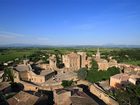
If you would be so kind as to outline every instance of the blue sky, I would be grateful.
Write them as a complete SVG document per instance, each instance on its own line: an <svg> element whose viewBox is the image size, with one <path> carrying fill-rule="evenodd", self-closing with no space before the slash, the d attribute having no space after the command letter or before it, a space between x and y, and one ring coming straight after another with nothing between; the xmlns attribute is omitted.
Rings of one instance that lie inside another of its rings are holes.
<svg viewBox="0 0 140 105"><path fill-rule="evenodd" d="M140 0L0 0L0 44L19 43L29 44L62 45L93 45L114 44L137 45L140 45Z"/></svg>

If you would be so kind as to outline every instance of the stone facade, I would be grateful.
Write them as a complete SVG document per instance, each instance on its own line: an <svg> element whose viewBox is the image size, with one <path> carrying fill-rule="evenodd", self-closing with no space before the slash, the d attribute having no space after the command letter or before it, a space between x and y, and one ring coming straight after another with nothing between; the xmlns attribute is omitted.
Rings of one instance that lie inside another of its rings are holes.
<svg viewBox="0 0 140 105"><path fill-rule="evenodd" d="M128 83L129 77L129 75L127 74L120 73L122 74L117 74L111 77L110 78L110 86L115 88L119 88L124 84Z"/></svg>
<svg viewBox="0 0 140 105"><path fill-rule="evenodd" d="M55 70L56 68L56 59L55 55L51 55L53 56L49 57L49 66L51 70Z"/></svg>
<svg viewBox="0 0 140 105"><path fill-rule="evenodd" d="M116 60L114 59L110 59L109 63L108 61L108 66L111 67L116 66L114 67L118 67L118 64Z"/></svg>
<svg viewBox="0 0 140 105"><path fill-rule="evenodd" d="M99 60L101 59L100 54L99 48L98 47L97 52L95 57L97 57L94 59Z"/></svg>
<svg viewBox="0 0 140 105"><path fill-rule="evenodd" d="M25 92L21 91L20 92L16 94L16 95L11 98L10 98L7 100L8 104L9 105L35 105L39 98L40 97L35 96Z"/></svg>
<svg viewBox="0 0 140 105"><path fill-rule="evenodd" d="M79 70L81 66L80 63L80 55L76 53L72 52L72 53L65 55L62 56L64 65L66 66L64 67L71 70L75 70L73 71L78 70Z"/></svg>
<svg viewBox="0 0 140 105"><path fill-rule="evenodd" d="M104 59L99 59L97 62L99 70L107 70L109 66L108 63L108 61Z"/></svg>
<svg viewBox="0 0 140 105"><path fill-rule="evenodd" d="M113 66L117 67L118 65L116 60L112 59L109 60L109 63L106 59L102 59L100 56L100 52L98 48L96 55L94 59L97 63L99 68L99 70L106 70L110 67L114 67Z"/></svg>
<svg viewBox="0 0 140 105"><path fill-rule="evenodd" d="M81 68L90 68L91 67L91 63L92 59L91 57L87 57L86 52L78 52L76 53L72 52L72 53L65 55L62 56L63 62L64 64L66 69L73 71L78 70Z"/></svg>
<svg viewBox="0 0 140 105"><path fill-rule="evenodd" d="M105 93L106 92L102 90L98 85L94 84L90 86L89 85L90 92L97 96L98 98L102 100L108 105L118 105L120 104L108 95Z"/></svg>
<svg viewBox="0 0 140 105"><path fill-rule="evenodd" d="M58 89L54 91L54 99L55 105L98 105L96 102L85 93L84 93L82 88L76 87L70 87L68 88Z"/></svg>
<svg viewBox="0 0 140 105"><path fill-rule="evenodd" d="M70 105L71 103L69 96L70 97L71 96L71 92L70 91L62 90L55 90L54 93L54 99L55 105Z"/></svg>
<svg viewBox="0 0 140 105"><path fill-rule="evenodd" d="M87 64L86 63L87 58L86 60L87 57L86 52L78 52L77 54L81 55L80 56L80 66L81 68L85 68Z"/></svg>
<svg viewBox="0 0 140 105"><path fill-rule="evenodd" d="M15 81L21 81L19 80L29 81L35 83L44 83L46 80L50 78L54 75L55 75L55 72L53 71L44 70L40 72L40 75L38 75L35 73L33 71L31 67L32 66L26 65L18 65L14 70Z"/></svg>
<svg viewBox="0 0 140 105"><path fill-rule="evenodd" d="M131 83L135 85L139 84L140 82L140 76L139 75L135 75L131 74L130 76L130 74L122 73L121 74L117 74L111 77L110 78L110 86L115 88L119 88L124 85L130 82Z"/></svg>

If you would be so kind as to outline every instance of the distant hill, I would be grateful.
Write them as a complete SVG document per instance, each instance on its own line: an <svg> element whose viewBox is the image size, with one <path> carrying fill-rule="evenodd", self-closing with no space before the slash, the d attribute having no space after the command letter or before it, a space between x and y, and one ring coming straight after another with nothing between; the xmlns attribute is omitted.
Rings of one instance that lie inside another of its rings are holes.
<svg viewBox="0 0 140 105"><path fill-rule="evenodd" d="M100 47L105 48L140 48L140 45L112 45L114 44L110 45L112 44L108 45L42 45L28 44L15 43L13 44L6 44L0 45L0 48L16 48L14 47L19 48L34 47L46 48L44 47L49 48L51 48L56 47L54 48L58 47L62 47L66 48L64 47L71 48L96 48Z"/></svg>

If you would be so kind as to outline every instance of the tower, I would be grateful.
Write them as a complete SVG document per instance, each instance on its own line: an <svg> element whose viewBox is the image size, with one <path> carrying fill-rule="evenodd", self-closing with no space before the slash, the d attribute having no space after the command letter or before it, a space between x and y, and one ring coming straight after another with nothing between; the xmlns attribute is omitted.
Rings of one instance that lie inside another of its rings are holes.
<svg viewBox="0 0 140 105"><path fill-rule="evenodd" d="M100 58L100 52L98 47L96 55L96 59L99 60Z"/></svg>
<svg viewBox="0 0 140 105"><path fill-rule="evenodd" d="M76 53L80 55L80 66L81 68L85 68L86 66L86 56L87 58L86 52L78 52Z"/></svg>
<svg viewBox="0 0 140 105"><path fill-rule="evenodd" d="M49 57L49 61L50 69L53 70L56 68L56 56L55 55L51 55L53 56Z"/></svg>

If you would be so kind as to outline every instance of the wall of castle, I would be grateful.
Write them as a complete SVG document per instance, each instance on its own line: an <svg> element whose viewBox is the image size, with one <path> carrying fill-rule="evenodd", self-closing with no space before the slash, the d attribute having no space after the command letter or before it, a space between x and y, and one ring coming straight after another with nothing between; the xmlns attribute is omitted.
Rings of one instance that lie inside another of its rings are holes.
<svg viewBox="0 0 140 105"><path fill-rule="evenodd" d="M45 76L36 75L32 75L34 76L31 76L31 82L36 83L44 83L45 81Z"/></svg>
<svg viewBox="0 0 140 105"><path fill-rule="evenodd" d="M108 105L119 105L117 101L116 101L112 98L107 95L102 89L95 84L91 85L89 88L91 93L92 93L102 100Z"/></svg>
<svg viewBox="0 0 140 105"><path fill-rule="evenodd" d="M67 68L71 70L79 70L81 66L80 63L80 55L79 54L71 53L72 54L64 55L62 56L64 65L65 65L65 68Z"/></svg>
<svg viewBox="0 0 140 105"><path fill-rule="evenodd" d="M38 91L39 87L33 84L22 81L19 82L22 83L24 86L24 90L27 91Z"/></svg>
<svg viewBox="0 0 140 105"><path fill-rule="evenodd" d="M70 99L71 93L70 91L65 92L60 94L57 94L55 90L54 92L54 99L55 105L70 105L71 103Z"/></svg>

